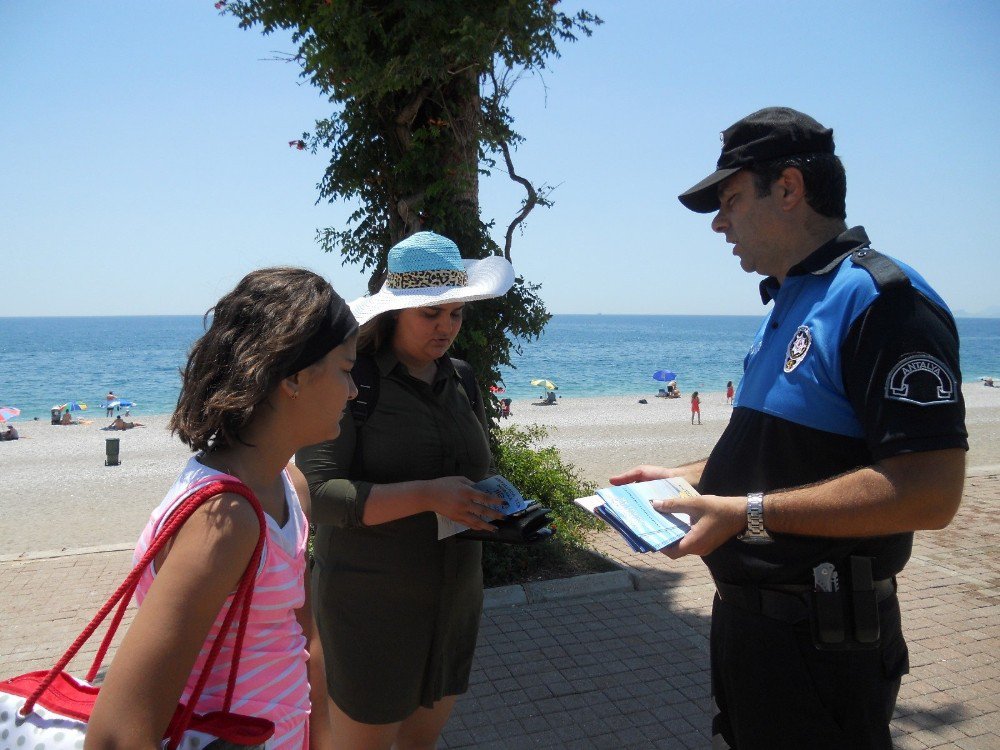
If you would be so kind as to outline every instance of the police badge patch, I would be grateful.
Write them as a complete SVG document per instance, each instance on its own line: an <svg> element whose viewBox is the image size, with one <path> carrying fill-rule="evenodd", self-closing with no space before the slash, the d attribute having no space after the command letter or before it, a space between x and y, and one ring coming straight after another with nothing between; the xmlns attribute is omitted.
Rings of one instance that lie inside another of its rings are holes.
<svg viewBox="0 0 1000 750"><path fill-rule="evenodd" d="M951 403L957 402L955 379L947 366L940 360L926 353L917 353L903 357L888 374L885 384L885 398L920 406Z"/></svg>
<svg viewBox="0 0 1000 750"><path fill-rule="evenodd" d="M812 342L812 338L810 330L807 326L799 326L796 331L787 349L784 365L784 373L790 373L796 369L803 360L811 347Z"/></svg>

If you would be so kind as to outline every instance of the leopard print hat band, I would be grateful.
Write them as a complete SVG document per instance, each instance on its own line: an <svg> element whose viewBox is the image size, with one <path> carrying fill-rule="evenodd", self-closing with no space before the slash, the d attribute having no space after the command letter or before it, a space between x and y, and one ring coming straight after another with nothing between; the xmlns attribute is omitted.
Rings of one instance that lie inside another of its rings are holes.
<svg viewBox="0 0 1000 750"><path fill-rule="evenodd" d="M413 271L398 273L389 272L384 285L394 289L409 289L433 287L459 287L466 286L468 282L468 274L463 270L443 270L436 270Z"/></svg>
<svg viewBox="0 0 1000 750"><path fill-rule="evenodd" d="M465 302L501 296L509 290L514 281L514 270L506 259L496 256L475 260L462 258L457 246L452 240L430 231L416 233L404 239L391 248L388 255L386 280L378 293L351 301L350 306L358 322L362 324L384 312L415 307L433 306L461 301Z"/></svg>

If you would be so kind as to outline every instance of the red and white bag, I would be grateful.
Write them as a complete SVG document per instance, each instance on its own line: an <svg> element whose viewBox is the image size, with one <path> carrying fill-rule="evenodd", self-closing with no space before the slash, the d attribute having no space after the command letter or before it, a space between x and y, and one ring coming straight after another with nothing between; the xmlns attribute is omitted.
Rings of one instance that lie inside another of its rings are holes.
<svg viewBox="0 0 1000 750"><path fill-rule="evenodd" d="M192 513L208 499L226 492L241 495L250 502L258 518L261 530L254 552L233 596L220 629L187 705L180 703L164 735L163 747L172 750L183 745L184 750L218 749L233 745L244 748L261 747L274 733L273 721L230 712L257 570L261 559L267 525L261 506L249 487L234 479L212 480L198 487L173 512L136 566L51 670L31 672L0 682L0 750L82 750L87 724L100 688L93 685L112 640L144 571ZM202 714L195 713L195 707L222 646L238 613L237 629L223 710ZM63 671L116 605L119 606L84 681L75 678Z"/></svg>

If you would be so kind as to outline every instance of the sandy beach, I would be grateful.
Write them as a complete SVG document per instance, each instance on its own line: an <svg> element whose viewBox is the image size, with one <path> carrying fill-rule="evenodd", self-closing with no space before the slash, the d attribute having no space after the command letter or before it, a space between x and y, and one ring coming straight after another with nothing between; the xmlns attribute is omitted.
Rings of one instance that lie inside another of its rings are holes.
<svg viewBox="0 0 1000 750"><path fill-rule="evenodd" d="M105 546L130 546L191 452L166 430L167 416L135 417L148 426L121 432L101 430L109 422L101 418L88 425L54 426L42 421L16 423L23 439L0 444L0 558ZM690 425L690 403L687 396L674 400L646 397L648 404L638 404L638 397L560 398L556 406L537 406L526 400L513 401L510 425L540 424L550 432L546 442L558 447L566 460L575 465L583 477L605 485L609 476L638 463L679 464L705 457L727 424L731 411L722 392L701 394L702 426ZM1000 390L973 383L964 387L971 444L967 464L972 474L1000 470ZM120 466L104 466L106 438L120 439ZM1000 499L1000 482L994 494Z"/></svg>

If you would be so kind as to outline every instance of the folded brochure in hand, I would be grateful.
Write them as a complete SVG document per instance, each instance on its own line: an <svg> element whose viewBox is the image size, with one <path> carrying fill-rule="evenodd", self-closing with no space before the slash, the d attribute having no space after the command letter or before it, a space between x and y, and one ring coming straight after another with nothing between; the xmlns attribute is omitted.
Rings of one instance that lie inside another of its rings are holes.
<svg viewBox="0 0 1000 750"><path fill-rule="evenodd" d="M474 488L483 492L497 497L497 502L493 508L507 516L521 512L532 503L525 499L513 484L503 476L493 475L473 484ZM470 527L452 520L440 514L437 514L438 540L466 531Z"/></svg>
<svg viewBox="0 0 1000 750"><path fill-rule="evenodd" d="M690 529L690 519L687 514L658 512L652 506L652 500L697 496L697 492L688 482L680 478L667 478L599 489L596 495L575 499L575 503L604 521L617 530L634 550L641 553L660 550L680 540Z"/></svg>

